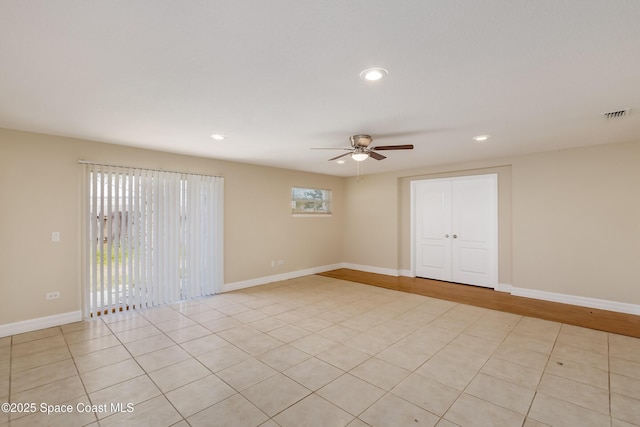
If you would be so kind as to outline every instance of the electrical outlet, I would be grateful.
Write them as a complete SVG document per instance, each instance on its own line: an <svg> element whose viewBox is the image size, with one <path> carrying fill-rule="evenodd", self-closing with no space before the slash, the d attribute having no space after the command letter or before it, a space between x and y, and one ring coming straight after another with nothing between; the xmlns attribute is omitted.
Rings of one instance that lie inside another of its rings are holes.
<svg viewBox="0 0 640 427"><path fill-rule="evenodd" d="M51 237L52 242L59 242L60 240L60 232L52 232Z"/></svg>
<svg viewBox="0 0 640 427"><path fill-rule="evenodd" d="M60 298L60 292L56 291L57 292L51 292L46 294L46 298L47 300L51 300Z"/></svg>
<svg viewBox="0 0 640 427"><path fill-rule="evenodd" d="M278 265L282 265L284 264L284 260L278 260L277 263Z"/></svg>

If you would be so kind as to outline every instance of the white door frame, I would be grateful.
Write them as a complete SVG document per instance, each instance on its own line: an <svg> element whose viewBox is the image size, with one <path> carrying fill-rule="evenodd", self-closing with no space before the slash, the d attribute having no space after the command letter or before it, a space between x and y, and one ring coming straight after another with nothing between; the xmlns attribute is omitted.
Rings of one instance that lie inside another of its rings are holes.
<svg viewBox="0 0 640 427"><path fill-rule="evenodd" d="M415 235L416 231L416 186L421 182L438 179L457 179L472 178L478 176L493 175L495 178L495 220L493 237L494 241L495 253L492 266L494 274L494 284L488 288L497 288L499 282L498 273L499 254L498 237L498 173L492 173L490 174L485 174L463 175L447 177L430 178L413 180L410 183L410 271L411 277L416 277L416 239Z"/></svg>

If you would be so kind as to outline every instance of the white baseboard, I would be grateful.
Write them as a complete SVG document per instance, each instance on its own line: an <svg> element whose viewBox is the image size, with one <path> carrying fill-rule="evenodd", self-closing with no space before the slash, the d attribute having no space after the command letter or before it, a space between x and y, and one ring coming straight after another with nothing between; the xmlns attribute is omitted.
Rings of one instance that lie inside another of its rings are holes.
<svg viewBox="0 0 640 427"><path fill-rule="evenodd" d="M400 276L399 270L395 269L391 269L371 266L362 265L347 263L342 263L341 268L345 268L350 269L367 272L397 277Z"/></svg>
<svg viewBox="0 0 640 427"><path fill-rule="evenodd" d="M548 301L556 302L573 305L604 310L636 315L640 315L640 305L619 302L565 294L521 288L513 287L510 292L512 295Z"/></svg>
<svg viewBox="0 0 640 427"><path fill-rule="evenodd" d="M83 319L81 311L73 311L75 312L62 313L60 314L43 317L12 323L0 325L0 337L4 337L33 331L80 321Z"/></svg>
<svg viewBox="0 0 640 427"><path fill-rule="evenodd" d="M513 289L513 286L509 284L506 284L498 283L496 287L494 289L497 291L509 293L511 293Z"/></svg>
<svg viewBox="0 0 640 427"><path fill-rule="evenodd" d="M407 277L415 277L414 273L413 275L411 271L412 270L407 270L401 269L398 271L400 276Z"/></svg>
<svg viewBox="0 0 640 427"><path fill-rule="evenodd" d="M236 282L226 283L223 287L222 293L261 285L286 280L333 270L343 268L341 263L330 265L317 267L274 275L268 276Z"/></svg>

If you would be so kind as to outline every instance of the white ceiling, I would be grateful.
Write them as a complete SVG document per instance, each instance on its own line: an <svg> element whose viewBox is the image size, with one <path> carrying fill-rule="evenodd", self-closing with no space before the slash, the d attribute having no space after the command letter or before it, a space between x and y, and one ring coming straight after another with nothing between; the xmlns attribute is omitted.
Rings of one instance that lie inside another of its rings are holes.
<svg viewBox="0 0 640 427"><path fill-rule="evenodd" d="M367 133L375 137L373 145L415 144L414 151L388 151L386 161L366 160L363 165L366 174L430 165L640 139L640 0L403 0L199 0L91 0L1 0L0 5L0 127L18 129L229 160L345 176L356 175L355 162L350 158L342 165L326 160L343 152L315 150L311 147L347 147L350 134ZM389 69L388 78L375 84L362 82L358 73L373 66ZM605 120L601 113L631 107L631 114L622 120ZM490 141L478 144L470 139L477 134L492 134ZM212 133L226 134L224 142L210 139Z"/></svg>

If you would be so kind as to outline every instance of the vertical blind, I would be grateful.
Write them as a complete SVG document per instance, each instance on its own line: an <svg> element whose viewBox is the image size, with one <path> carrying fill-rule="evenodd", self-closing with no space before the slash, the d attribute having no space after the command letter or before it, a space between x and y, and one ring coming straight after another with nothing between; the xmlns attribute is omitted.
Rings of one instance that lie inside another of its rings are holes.
<svg viewBox="0 0 640 427"><path fill-rule="evenodd" d="M221 292L223 283L223 178L143 169L127 168L94 164L84 164L85 181L84 285L85 317L128 309L143 308Z"/></svg>

